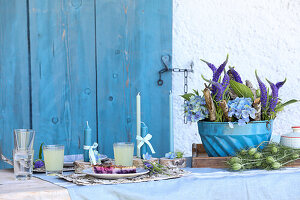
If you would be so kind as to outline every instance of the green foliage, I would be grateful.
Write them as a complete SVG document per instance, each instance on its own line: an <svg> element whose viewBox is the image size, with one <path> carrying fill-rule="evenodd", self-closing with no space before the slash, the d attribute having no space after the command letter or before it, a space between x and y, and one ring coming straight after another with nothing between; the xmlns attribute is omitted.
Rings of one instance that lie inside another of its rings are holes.
<svg viewBox="0 0 300 200"><path fill-rule="evenodd" d="M225 119L223 115L223 111L220 106L219 103L215 102L216 112L216 122L221 122L225 121Z"/></svg>
<svg viewBox="0 0 300 200"><path fill-rule="evenodd" d="M257 147L248 149L248 148L238 151L236 156L231 158L226 162L231 170L236 171L251 169L258 169L275 170L281 168L287 164L299 159L300 149L295 149L277 144L278 143L270 143L265 146L262 150L257 148L267 142L263 142Z"/></svg>
<svg viewBox="0 0 300 200"><path fill-rule="evenodd" d="M234 91L238 96L239 97L251 98L253 101L254 97L254 96L250 88L245 85L241 83L239 83L233 80L230 80L230 85Z"/></svg>
<svg viewBox="0 0 300 200"><path fill-rule="evenodd" d="M156 162L144 161L143 160L144 168L150 171L150 175L156 174L160 174L169 175L167 171L167 168L164 166Z"/></svg>
<svg viewBox="0 0 300 200"><path fill-rule="evenodd" d="M293 99L291 100L290 100L284 103L278 103L275 109L276 112L282 111L283 110L285 106L298 102L300 102L299 100Z"/></svg>
<svg viewBox="0 0 300 200"><path fill-rule="evenodd" d="M256 92L256 97L259 98L261 97L261 94L260 89L257 89Z"/></svg>
<svg viewBox="0 0 300 200"><path fill-rule="evenodd" d="M183 158L183 154L185 153L181 152L176 152L176 158Z"/></svg>
<svg viewBox="0 0 300 200"><path fill-rule="evenodd" d="M195 90L193 89L194 94L198 96L200 96L198 90Z"/></svg>
<svg viewBox="0 0 300 200"><path fill-rule="evenodd" d="M39 150L39 159L42 160L42 153L43 149L42 148L44 144L45 143L41 143Z"/></svg>
<svg viewBox="0 0 300 200"><path fill-rule="evenodd" d="M186 100L189 101L191 96L195 95L192 93L186 93L188 94L180 95L180 96Z"/></svg>

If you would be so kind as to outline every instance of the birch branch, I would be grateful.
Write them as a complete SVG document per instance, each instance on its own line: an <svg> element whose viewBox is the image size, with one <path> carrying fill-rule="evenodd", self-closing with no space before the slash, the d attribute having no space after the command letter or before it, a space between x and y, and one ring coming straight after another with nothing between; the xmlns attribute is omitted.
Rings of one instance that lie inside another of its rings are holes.
<svg viewBox="0 0 300 200"><path fill-rule="evenodd" d="M253 103L253 107L256 109L257 113L254 115L256 116L254 120L257 121L261 121L261 103L260 98L256 98L258 99L255 99Z"/></svg>
<svg viewBox="0 0 300 200"><path fill-rule="evenodd" d="M223 116L224 116L226 121L231 122L232 120L232 118L228 116L228 112L229 112L228 106L225 100L221 100L220 102L220 106L223 112Z"/></svg>
<svg viewBox="0 0 300 200"><path fill-rule="evenodd" d="M256 99L256 90L253 86L251 82L248 80L246 80L246 86L250 88L254 96L254 99Z"/></svg>
<svg viewBox="0 0 300 200"><path fill-rule="evenodd" d="M228 92L230 97L230 99L234 99L238 97L238 96L234 91L230 85ZM234 80L234 78L230 70L228 70L227 72L228 76L229 74L230 80Z"/></svg>
<svg viewBox="0 0 300 200"><path fill-rule="evenodd" d="M216 110L211 94L209 89L207 88L205 88L203 92L204 93L204 97L206 102L206 106L207 106L209 113L209 118L211 122L212 120L212 122L216 120Z"/></svg>

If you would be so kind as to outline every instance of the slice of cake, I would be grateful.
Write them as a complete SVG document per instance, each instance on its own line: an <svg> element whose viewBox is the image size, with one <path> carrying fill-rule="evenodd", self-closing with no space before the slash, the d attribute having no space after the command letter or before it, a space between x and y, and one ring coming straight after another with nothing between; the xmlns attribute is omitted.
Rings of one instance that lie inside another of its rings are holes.
<svg viewBox="0 0 300 200"><path fill-rule="evenodd" d="M101 165L93 165L93 169L96 174L121 174L136 173L136 167L132 166L132 167L119 166L107 164L103 164Z"/></svg>

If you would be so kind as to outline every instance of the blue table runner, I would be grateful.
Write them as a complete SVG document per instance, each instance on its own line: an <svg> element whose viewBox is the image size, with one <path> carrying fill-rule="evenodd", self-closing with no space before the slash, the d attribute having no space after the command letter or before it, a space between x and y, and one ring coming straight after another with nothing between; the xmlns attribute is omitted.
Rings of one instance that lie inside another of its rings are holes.
<svg viewBox="0 0 300 200"><path fill-rule="evenodd" d="M200 168L185 168L193 173L181 178L167 180L127 184L109 185L78 186L59 178L38 174L34 176L61 186L67 188L71 198L75 200L84 199L122 200L153 200L157 199L172 200L198 199L209 200L261 200L300 200L300 168L288 168L274 171L256 170L252 170L241 172L230 172L224 169Z"/></svg>

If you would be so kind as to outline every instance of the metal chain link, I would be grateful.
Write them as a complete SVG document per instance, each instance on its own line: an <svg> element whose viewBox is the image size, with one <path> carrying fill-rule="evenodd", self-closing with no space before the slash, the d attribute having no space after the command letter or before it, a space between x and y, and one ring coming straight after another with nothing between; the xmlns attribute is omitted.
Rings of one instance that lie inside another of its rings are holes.
<svg viewBox="0 0 300 200"><path fill-rule="evenodd" d="M184 71L184 94L187 94L188 90L188 71L186 68ZM184 124L187 124L187 118L188 117L184 116ZM184 100L184 104L186 104L187 100Z"/></svg>
<svg viewBox="0 0 300 200"><path fill-rule="evenodd" d="M188 90L188 71L186 68L184 71L184 94L187 94Z"/></svg>
<svg viewBox="0 0 300 200"><path fill-rule="evenodd" d="M188 92L188 74L189 72L193 72L193 67L194 63L192 61L190 66L191 68L192 69L187 69L173 68L171 69L167 67L159 71L159 78L158 82L157 82L160 87L163 83L163 80L161 78L161 74L167 72L167 71L176 72L183 72L184 74L184 94L187 94ZM185 115L184 119L184 123L187 124L187 118ZM188 100L184 100L184 105L187 101Z"/></svg>

